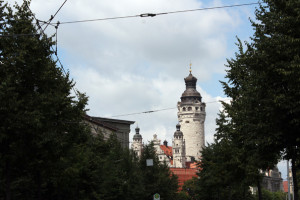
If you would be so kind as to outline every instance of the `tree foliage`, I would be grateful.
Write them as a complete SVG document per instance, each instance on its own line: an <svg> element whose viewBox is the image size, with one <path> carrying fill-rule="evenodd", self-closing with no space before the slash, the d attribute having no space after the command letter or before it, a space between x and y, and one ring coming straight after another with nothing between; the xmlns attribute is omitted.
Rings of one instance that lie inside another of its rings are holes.
<svg viewBox="0 0 300 200"><path fill-rule="evenodd" d="M145 195L143 199L153 199L153 195L156 193L160 194L162 200L175 199L177 198L178 183L177 178L174 174L172 174L168 166L164 163L159 162L158 155L157 157L156 151L152 143L144 146L140 161L140 166L143 173L143 183L145 187ZM153 166L146 166L146 159L153 159Z"/></svg>
<svg viewBox="0 0 300 200"><path fill-rule="evenodd" d="M87 97L79 92L77 97L72 96L71 92L74 85L73 81L56 64L51 47L54 43L45 35L39 35L39 31L34 25L34 15L30 12L27 0L21 5L16 4L14 10L2 1L0 1L0 133L0 199L34 199L43 200L94 199L116 200L120 199L129 200L149 199L155 193L160 193L163 199L176 199L178 186L176 177L171 174L167 166L159 163L152 145L146 145L141 159L128 149L122 148L115 134L111 135L109 139L105 141L102 134L92 135L90 129L84 122L83 117L86 111ZM154 167L145 166L145 158L154 158Z"/></svg>
<svg viewBox="0 0 300 200"><path fill-rule="evenodd" d="M225 104L225 110L231 120L233 127L232 138L245 149L243 155L248 158L253 159L254 162L258 161L256 167L263 169L270 167L275 164L280 156L288 159L292 159L294 183L297 185L295 162L299 156L299 149L300 139L299 135L300 125L300 49L300 18L299 1L293 0L289 1L273 0L265 0L256 11L256 17L257 21L251 21L255 31L250 43L246 42L244 46L239 40L238 46L239 50L236 54L235 58L228 60L227 83L223 82L225 94L232 98L231 104ZM252 158L248 156L249 149L253 154ZM295 194L299 190L295 186ZM298 200L297 195L294 199Z"/></svg>
<svg viewBox="0 0 300 200"><path fill-rule="evenodd" d="M38 32L33 24L33 16L25 4L21 5L15 5L16 12L1 0L0 5L1 11L0 22L1 26L0 49L0 118L1 122L0 131L1 176L0 180L2 185L0 193L7 199L44 199L49 194L59 194L61 190L68 189L69 185L62 185L60 178L66 179L73 173L77 173L73 168L72 159L79 159L73 155L81 144L88 140L87 129L85 125L80 122L85 111L84 109L87 101L86 95L80 94L76 100L70 93L73 83L69 78L68 74L64 75L61 69L57 67L52 57L53 52L49 49L53 43L47 36L36 35Z"/></svg>

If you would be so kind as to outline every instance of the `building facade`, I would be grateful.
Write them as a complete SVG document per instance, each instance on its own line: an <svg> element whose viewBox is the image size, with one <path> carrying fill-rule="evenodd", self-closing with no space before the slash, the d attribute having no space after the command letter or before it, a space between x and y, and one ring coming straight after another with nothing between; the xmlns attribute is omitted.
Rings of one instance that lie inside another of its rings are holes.
<svg viewBox="0 0 300 200"><path fill-rule="evenodd" d="M91 127L91 131L93 135L99 134L103 134L104 138L104 139L108 139L111 134L116 134L117 138L120 142L123 147L125 148L129 148L129 141L130 125L135 123L136 122L132 121L123 120L106 118L96 117L85 115L84 118L85 123L86 123Z"/></svg>
<svg viewBox="0 0 300 200"><path fill-rule="evenodd" d="M181 130L183 133L183 137L185 141L186 149L186 157L187 161L191 161L200 160L201 154L200 152L205 145L205 140L204 125L206 114L205 110L206 104L202 102L202 98L200 94L196 88L197 79L192 74L190 69L190 74L184 79L185 81L186 89L183 93L181 97L181 101L177 103L178 111L178 120L181 126Z"/></svg>
<svg viewBox="0 0 300 200"><path fill-rule="evenodd" d="M172 141L172 146L168 146L166 140L162 146L161 144L161 140L158 139L156 133L152 141L156 150L160 162L166 162L170 167L179 168L190 168L193 162L200 160L201 156L200 150L201 151L203 147L204 149L205 141L204 125L206 114L205 110L206 104L202 102L202 98L200 94L196 88L197 79L192 74L190 69L189 75L184 79L186 88L181 97L181 101L177 102L178 112L178 118L179 124L176 125L176 130L174 133ZM132 148L139 156L139 143L137 139L138 134L134 134Z"/></svg>

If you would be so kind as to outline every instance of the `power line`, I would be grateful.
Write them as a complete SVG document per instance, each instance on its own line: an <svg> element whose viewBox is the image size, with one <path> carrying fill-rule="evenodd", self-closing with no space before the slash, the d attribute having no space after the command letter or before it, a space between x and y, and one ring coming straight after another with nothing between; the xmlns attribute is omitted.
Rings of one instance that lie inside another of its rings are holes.
<svg viewBox="0 0 300 200"><path fill-rule="evenodd" d="M172 14L188 12L200 11L218 9L228 8L244 6L256 5L260 3L258 2L254 2L256 3L239 4L223 6L211 7L195 9L186 10L172 11L160 13L146 13L137 15L133 15L116 17L103 18L93 19L82 20L72 21L60 22L60 24L65 24L80 23L97 21L101 21L119 19L129 18L140 17L154 17L160 15ZM54 24L49 22L49 24Z"/></svg>
<svg viewBox="0 0 300 200"><path fill-rule="evenodd" d="M112 118L114 117L127 116L141 114L148 114L152 113L157 112L168 110L178 109L177 108L177 107L170 107L172 108L167 108L155 110L152 110L140 112L125 114L111 116ZM206 102L205 104L220 102L225 101L232 100L228 98L228 99L216 101Z"/></svg>
<svg viewBox="0 0 300 200"><path fill-rule="evenodd" d="M45 31L49 24L51 24L51 22L54 18L64 5L65 4L67 0L65 0L58 10L56 12L53 16L52 14L51 16L48 23L47 24L43 31Z"/></svg>
<svg viewBox="0 0 300 200"><path fill-rule="evenodd" d="M17 37L32 36L40 36L40 34L15 34L3 35L4 34L0 35L0 37Z"/></svg>
<svg viewBox="0 0 300 200"><path fill-rule="evenodd" d="M35 20L36 20L36 24L41 33L47 37L47 36L39 23L39 21L35 16L35 15L31 10L28 4L27 3L26 1L25 3L26 5L29 10L32 14ZM67 74L62 64L62 63L57 55L57 54L54 55L56 56L58 63L59 61L60 67L65 75L67 75ZM76 96L79 98L79 94L77 92L74 88L73 86L72 88ZM51 48L53 52L55 52L53 47L51 45L50 49Z"/></svg>

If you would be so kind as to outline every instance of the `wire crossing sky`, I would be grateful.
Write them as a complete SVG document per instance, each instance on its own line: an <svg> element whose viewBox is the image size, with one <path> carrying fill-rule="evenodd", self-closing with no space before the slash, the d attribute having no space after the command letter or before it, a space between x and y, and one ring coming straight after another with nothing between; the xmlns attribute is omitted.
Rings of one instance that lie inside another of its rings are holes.
<svg viewBox="0 0 300 200"><path fill-rule="evenodd" d="M114 17L104 18L94 19L80 20L72 21L60 22L60 24L67 24L82 23L87 22L102 21L120 19L130 18L139 17L154 17L159 15L163 15L180 13L191 12L200 11L217 9L230 8L243 6L247 6L256 5L260 3L258 2L253 2L255 3L239 4L231 5L212 7L204 8L185 10L173 11L158 13L147 13L136 15L123 16L119 17ZM50 23L52 21L48 22L44 22L50 24L54 25L57 23ZM52 18L52 16L50 20L54 19ZM55 13L54 17L56 15Z"/></svg>

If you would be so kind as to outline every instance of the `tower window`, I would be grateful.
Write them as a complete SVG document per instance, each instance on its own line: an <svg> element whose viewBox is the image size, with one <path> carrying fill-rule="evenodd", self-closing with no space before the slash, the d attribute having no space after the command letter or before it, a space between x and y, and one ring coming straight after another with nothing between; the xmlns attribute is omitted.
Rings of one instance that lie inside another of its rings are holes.
<svg viewBox="0 0 300 200"><path fill-rule="evenodd" d="M204 108L200 107L200 110L203 111L203 109Z"/></svg>
<svg viewBox="0 0 300 200"><path fill-rule="evenodd" d="M185 121L185 123L189 123L189 121Z"/></svg>
<svg viewBox="0 0 300 200"><path fill-rule="evenodd" d="M196 111L200 108L196 107L196 109L195 107Z"/></svg>
<svg viewBox="0 0 300 200"><path fill-rule="evenodd" d="M192 107L188 107L188 111L191 111L192 109Z"/></svg>
<svg viewBox="0 0 300 200"><path fill-rule="evenodd" d="M183 107L183 111L186 111L186 109L187 108Z"/></svg>

